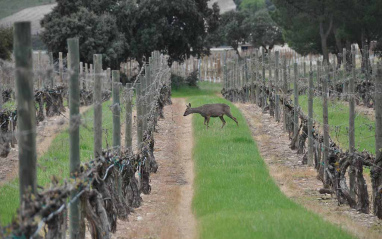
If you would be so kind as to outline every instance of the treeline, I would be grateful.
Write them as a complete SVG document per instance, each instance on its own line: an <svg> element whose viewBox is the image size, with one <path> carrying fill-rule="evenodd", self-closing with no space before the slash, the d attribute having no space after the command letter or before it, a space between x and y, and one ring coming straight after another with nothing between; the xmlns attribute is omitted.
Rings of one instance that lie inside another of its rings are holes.
<svg viewBox="0 0 382 239"><path fill-rule="evenodd" d="M272 14L275 10L274 4L267 0L236 0L234 1L237 6L237 10L227 12L221 15L220 24L216 31L210 33L210 37L213 41L213 45L226 45L231 46L233 49L237 50L240 43L247 42L256 48L262 47L267 50L271 49L276 45L280 45L284 44L284 40L282 30L272 18Z"/></svg>
<svg viewBox="0 0 382 239"><path fill-rule="evenodd" d="M266 49L272 49L274 45L286 43L298 53L302 55L315 54L322 54L326 62L330 53L338 55L338 67L342 62L341 54L345 48L348 53L347 62L350 66L351 44L357 44L359 48L363 49L367 46L376 52L380 57L382 49L382 28L380 24L382 20L382 0L376 0L294 0L235 0L237 11L228 12L222 15L219 29L215 38L220 40L220 44L231 45L235 50L239 43L247 42L252 44L255 48L262 46ZM364 49L361 54L368 53Z"/></svg>
<svg viewBox="0 0 382 239"><path fill-rule="evenodd" d="M330 52L338 55L338 67L342 62L341 54L345 47L349 54L347 59L350 66L351 44L357 44L361 50L367 45L380 55L382 48L382 10L382 0L376 0L234 0L238 10L220 14L220 9L216 3L210 8L208 4L209 0L129 0L125 1L113 0L57 0L57 5L50 14L45 16L41 23L45 30L40 36L50 52L67 52L65 38L80 37L80 57L82 62L92 62L93 53L102 53L104 66L117 69L121 62L134 58L142 65L149 57L151 52L157 50L169 56L169 63L175 61L182 62L190 56L200 57L209 54L210 47L225 45L237 49L240 43L248 42L255 48L263 47L267 51L275 46L286 43L298 53L302 55L315 54L322 54L327 61ZM12 44L0 37L0 55L2 59L9 57Z"/></svg>
<svg viewBox="0 0 382 239"><path fill-rule="evenodd" d="M329 53L337 54L342 52L345 47L350 54L351 50L351 44L357 44L361 50L367 45L374 45L374 50L379 51L382 49L382 28L380 24L382 21L382 1L378 0L311 0L307 1L303 0L271 0L276 8L272 14L272 18L283 30L284 38L288 44L299 53L305 55L309 53L318 53L323 54L324 60L328 60ZM337 59L341 62L340 58Z"/></svg>
<svg viewBox="0 0 382 239"><path fill-rule="evenodd" d="M96 1L86 0L57 0L57 5L52 12L42 19L41 24L45 29L41 36L49 51L56 52L67 52L66 38L79 37L80 41L80 61L85 62L92 62L93 53L103 53L103 66L118 69L121 62L131 59L135 59L142 65L150 56L153 51L158 50L169 56L169 62L177 61L181 62L191 55L198 56L209 53L209 44L207 40L207 32L212 32L217 26L219 19L219 9L216 4L212 9L208 7L208 0L130 0L126 1L114 0L100 0Z"/></svg>

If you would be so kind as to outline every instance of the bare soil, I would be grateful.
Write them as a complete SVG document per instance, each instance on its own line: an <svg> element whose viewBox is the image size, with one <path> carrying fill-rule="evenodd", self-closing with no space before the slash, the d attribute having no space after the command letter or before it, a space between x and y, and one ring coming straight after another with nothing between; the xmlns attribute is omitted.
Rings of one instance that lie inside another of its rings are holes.
<svg viewBox="0 0 382 239"><path fill-rule="evenodd" d="M154 152L156 160L159 166L158 172L151 175L151 191L150 195L142 195L143 201L141 207L137 208L129 217L128 221L118 220L117 231L113 238L125 239L140 238L196 238L196 222L191 207L193 195L193 180L194 176L192 156L192 151L193 141L191 117L183 117L184 106L186 103L184 99L173 99L173 105L166 106L164 110L165 119L162 119L158 122L157 133L155 133L155 147Z"/></svg>
<svg viewBox="0 0 382 239"><path fill-rule="evenodd" d="M323 195L319 194L318 189L322 188L322 183L316 177L317 174L315 169L302 164L302 159L303 155L297 155L296 151L291 150L289 147L290 142L287 135L282 128L282 122L278 123L268 114L263 114L261 109L255 105L251 104L235 104L241 111L246 118L258 147L261 154L268 166L270 173L282 191L286 195L309 210L321 215L324 219L345 229L359 238L382 238L382 221L372 215L359 213L347 205L343 205L339 206L336 200L329 195Z"/></svg>
<svg viewBox="0 0 382 239"><path fill-rule="evenodd" d="M67 128L69 123L69 109L67 108L65 113L61 114L63 115L48 118L46 117L44 121L40 122L36 129L37 135L36 141L37 153L37 157L41 156L46 152L57 135ZM16 143L15 148L11 149L10 154L5 158L0 158L0 186L13 179L18 175L18 146ZM91 106L80 107L80 113L87 111Z"/></svg>

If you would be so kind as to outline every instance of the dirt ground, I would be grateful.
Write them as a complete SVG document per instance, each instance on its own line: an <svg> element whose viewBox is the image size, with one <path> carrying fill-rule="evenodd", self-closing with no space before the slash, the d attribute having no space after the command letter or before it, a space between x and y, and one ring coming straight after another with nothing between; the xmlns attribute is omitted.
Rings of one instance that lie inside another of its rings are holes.
<svg viewBox="0 0 382 239"><path fill-rule="evenodd" d="M186 103L184 99L172 99L173 105L166 106L164 110L165 119L159 120L158 131L155 135L155 148L154 154L159 166L158 172L151 175L151 186L152 190L150 195L142 195L143 201L141 207L137 208L129 217L128 221L118 220L117 231L113 238L123 239L142 238L196 238L196 221L192 212L191 207L193 192L193 180L194 174L192 156L192 149L193 143L191 117L183 117L183 113L185 108Z"/></svg>
<svg viewBox="0 0 382 239"><path fill-rule="evenodd" d="M302 165L302 159L303 155L297 155L295 151L291 150L289 147L290 142L287 135L282 128L282 123L278 123L268 114L263 114L261 109L252 104L236 104L246 118L261 154L268 166L270 173L282 191L289 197L309 210L321 215L324 219L345 229L360 238L382 238L382 221L372 215L359 213L347 205L338 206L337 201L329 195L324 195L319 194L318 189L322 188L322 183L316 177L317 174L315 168Z"/></svg>
<svg viewBox="0 0 382 239"><path fill-rule="evenodd" d="M37 133L36 143L37 151L37 157L42 156L48 149L54 139L57 135L68 127L69 117L69 109L67 108L65 113L61 114L63 115L48 118L46 117L44 121L40 122L36 129ZM12 148L10 153L7 158L0 158L0 186L16 177L18 174L18 146L16 143L15 148ZM80 107L80 113L87 111L91 106Z"/></svg>

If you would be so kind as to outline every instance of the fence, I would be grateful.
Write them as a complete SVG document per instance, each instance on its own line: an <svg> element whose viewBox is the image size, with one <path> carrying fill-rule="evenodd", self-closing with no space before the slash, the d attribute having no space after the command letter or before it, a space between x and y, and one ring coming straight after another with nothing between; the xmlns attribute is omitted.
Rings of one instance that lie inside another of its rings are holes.
<svg viewBox="0 0 382 239"><path fill-rule="evenodd" d="M283 127L289 135L291 141L290 148L297 150L297 154L304 154L303 162L315 167L324 186L321 192L335 194L340 204L347 204L363 213L369 213L371 207L375 216L382 219L382 155L380 151L382 144L381 120L382 66L381 62L371 65L364 63L362 69L356 69L356 52L354 47L350 59L351 64L339 69L332 61L328 64L323 64L319 61L299 64L295 58L295 64L290 64L293 58L286 54L281 54L277 51L272 55L262 49L261 56L257 49L250 58L245 58L241 61L237 60L228 60L224 68L224 80L222 93L225 98L234 102L247 102L256 104L263 109L263 113L267 112L279 122L283 122ZM355 127L355 120L361 118L360 114L355 112L355 104L359 98L375 107L375 126L362 123L359 127L368 128L372 135L355 141L355 132L362 129ZM349 123L345 122L333 124L329 123L329 114L328 107L333 112L343 111L345 100L349 102ZM371 137L375 138L375 144L372 144L375 154L357 148L357 144L364 142L369 142ZM345 144L336 140L342 128L346 128L348 150L343 150ZM299 101L304 94L308 94L308 114L304 113ZM370 167L371 190L367 186L364 176L364 167ZM313 111L321 111L313 103L321 100L323 114L319 115ZM310 69L308 76L306 68L308 64ZM372 205L370 205L369 193L371 196ZM336 100L340 100L338 104L332 103ZM367 90L361 87L367 85ZM349 179L345 178L347 171ZM363 58L362 62L369 62ZM330 136L330 132L337 134Z"/></svg>
<svg viewBox="0 0 382 239"><path fill-rule="evenodd" d="M149 194L151 189L150 182L150 174L156 172L158 168L154 154L154 131L159 117L163 117L162 108L171 103L170 72L165 57L154 51L149 61L141 70L134 83L121 88L119 71L102 71L102 55L95 55L90 72L84 73L79 60L79 39L68 39L69 52L67 73L68 79L64 75L60 59L58 76L60 87L68 91L68 96L70 115L69 135L70 149L70 177L61 184L55 177L48 187L37 191L36 178L36 120L39 115L35 110L33 96L33 76L29 22L15 23L15 71L17 99L17 113L18 131L17 136L19 147L20 207L17 215L10 225L0 229L0 237L37 238L43 236L47 238L65 238L68 226L66 217L69 208L69 226L71 238L85 238L85 226L84 219L86 218L92 238L110 238L112 233L116 231L117 218L127 218L133 207L139 207L141 202L140 193ZM79 108L82 103L87 104L93 103L94 111L94 157L87 163L80 165L79 130L81 119ZM113 102L111 109L113 116L113 143L111 148L102 149L102 103L105 99L102 89L112 90ZM136 91L137 124L137 149L133 150L132 114L134 90ZM125 145L121 148L121 111L120 92L123 92L126 113L125 132ZM41 95L47 92L39 90L35 90Z"/></svg>
<svg viewBox="0 0 382 239"><path fill-rule="evenodd" d="M172 70L175 74L180 76L187 77L191 72L198 71L198 77L200 81L205 81L215 83L221 83L223 78L223 68L225 56L231 58L237 56L233 50L213 50L209 56L203 56L202 58L198 59L192 56L188 58L181 64L177 62L173 62Z"/></svg>

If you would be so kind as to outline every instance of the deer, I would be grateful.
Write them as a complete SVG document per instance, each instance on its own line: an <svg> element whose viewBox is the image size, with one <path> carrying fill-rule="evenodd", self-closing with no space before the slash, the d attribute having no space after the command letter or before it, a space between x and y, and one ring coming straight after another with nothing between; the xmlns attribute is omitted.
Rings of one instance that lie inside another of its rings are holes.
<svg viewBox="0 0 382 239"><path fill-rule="evenodd" d="M221 119L222 123L222 128L225 126L226 122L223 116L225 115L227 116L236 122L236 123L238 127L238 122L236 118L232 116L231 112L230 111L230 107L226 104L206 104L202 106L194 108L192 108L190 102L189 104L185 106L187 107L185 112L183 116L186 116L190 114L197 113L204 117L204 125L206 125L208 131L209 125L210 117L218 117Z"/></svg>

